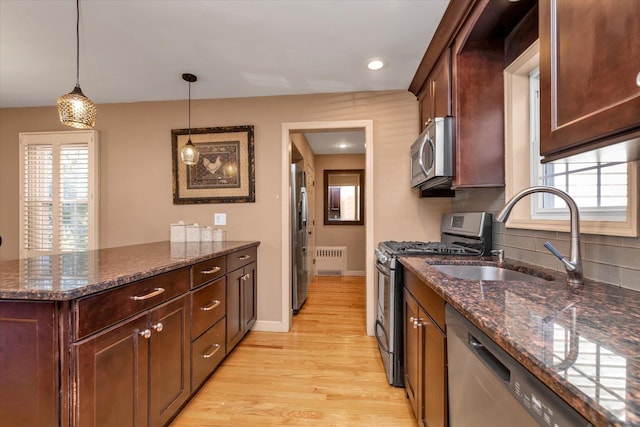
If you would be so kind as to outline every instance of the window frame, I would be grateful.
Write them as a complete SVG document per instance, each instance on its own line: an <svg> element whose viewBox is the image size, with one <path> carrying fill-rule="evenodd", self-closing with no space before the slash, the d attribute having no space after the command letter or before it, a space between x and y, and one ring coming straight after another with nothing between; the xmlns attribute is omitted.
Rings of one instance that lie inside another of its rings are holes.
<svg viewBox="0 0 640 427"><path fill-rule="evenodd" d="M536 41L504 70L505 106L505 196L507 201L521 190L531 186L533 175L531 157L540 155L532 147L530 140L530 111L531 107L529 93L530 89L529 74L539 63L539 41ZM638 205L640 197L638 195L638 162L628 162L627 167L627 200L626 219L622 221L587 219L585 214L581 219L581 233L633 237L638 237ZM532 217L533 197L529 197L515 205L506 224L507 228L554 231L567 231L567 218L540 219ZM522 166L526 161L526 167Z"/></svg>
<svg viewBox="0 0 640 427"><path fill-rule="evenodd" d="M53 211L60 211L60 207L63 201L54 195L59 192L59 186L61 179L59 169L60 147L77 144L86 144L88 157L87 161L88 169L88 201L87 250L99 249L99 141L98 132L94 130L84 131L38 132L23 132L19 134L19 258L26 258L35 256L52 255L62 253L58 240L60 218L54 215L53 234L52 238L54 245L50 250L28 250L24 247L26 243L25 228L26 221L25 212L25 154L29 145L49 145L56 148L52 151L57 158L53 160L53 169L51 173L53 180Z"/></svg>

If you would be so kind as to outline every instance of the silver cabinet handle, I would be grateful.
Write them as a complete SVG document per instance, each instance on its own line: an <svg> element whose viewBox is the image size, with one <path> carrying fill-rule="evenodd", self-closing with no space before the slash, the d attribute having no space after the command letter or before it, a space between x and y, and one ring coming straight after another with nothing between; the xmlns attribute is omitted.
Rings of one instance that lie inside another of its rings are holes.
<svg viewBox="0 0 640 427"><path fill-rule="evenodd" d="M150 327L158 332L162 332L163 328L163 324L160 322Z"/></svg>
<svg viewBox="0 0 640 427"><path fill-rule="evenodd" d="M639 72L636 77L636 85L640 87L640 72Z"/></svg>
<svg viewBox="0 0 640 427"><path fill-rule="evenodd" d="M207 359L212 357L220 350L221 346L218 344L214 344L209 347L208 347L206 352L201 355L202 358Z"/></svg>
<svg viewBox="0 0 640 427"><path fill-rule="evenodd" d="M149 299L159 295L165 292L165 288L155 288L154 290L146 294L142 295L131 296L130 298L135 301L140 301Z"/></svg>
<svg viewBox="0 0 640 427"><path fill-rule="evenodd" d="M251 256L249 255L241 255L243 256L239 256L238 259L241 260L246 260L251 258Z"/></svg>
<svg viewBox="0 0 640 427"><path fill-rule="evenodd" d="M222 268L217 266L207 270L203 270L202 269L201 274L213 274L219 272L221 269Z"/></svg>
<svg viewBox="0 0 640 427"><path fill-rule="evenodd" d="M217 300L214 300L202 307L201 308L202 311L210 311L214 309L219 306L221 302Z"/></svg>
<svg viewBox="0 0 640 427"><path fill-rule="evenodd" d="M150 329L146 329L142 331L139 331L138 333L139 335L144 338L149 339L151 336L151 331Z"/></svg>
<svg viewBox="0 0 640 427"><path fill-rule="evenodd" d="M250 274L248 273L245 274L240 277L241 280L245 281L249 279L250 278Z"/></svg>

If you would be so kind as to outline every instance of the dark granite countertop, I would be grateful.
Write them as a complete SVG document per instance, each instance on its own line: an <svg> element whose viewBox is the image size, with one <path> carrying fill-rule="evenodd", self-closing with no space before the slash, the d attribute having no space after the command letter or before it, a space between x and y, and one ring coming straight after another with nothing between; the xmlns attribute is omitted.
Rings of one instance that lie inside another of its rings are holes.
<svg viewBox="0 0 640 427"><path fill-rule="evenodd" d="M401 263L424 281L450 304L484 332L537 377L597 426L640 426L640 292L586 280L583 287L573 291L566 284L565 275L546 269L506 260L503 266L528 273L539 272L546 278L530 282L511 281L507 282L454 279L434 268L433 264L467 264L498 265L490 259L432 256L400 256Z"/></svg>
<svg viewBox="0 0 640 427"><path fill-rule="evenodd" d="M165 241L153 243L29 258L16 260L0 261L0 299L19 300L39 300L44 301L69 300L105 290L186 266L260 244L256 241L235 241L213 242L177 243Z"/></svg>

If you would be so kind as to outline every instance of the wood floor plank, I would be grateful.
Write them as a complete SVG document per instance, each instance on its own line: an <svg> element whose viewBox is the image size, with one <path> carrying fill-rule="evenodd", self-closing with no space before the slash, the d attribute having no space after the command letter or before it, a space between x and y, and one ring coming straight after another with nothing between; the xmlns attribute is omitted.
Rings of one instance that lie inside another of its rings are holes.
<svg viewBox="0 0 640 427"><path fill-rule="evenodd" d="M172 423L170 427L213 426L292 426L355 427L359 426L410 427L417 426L404 390L388 385L375 338L365 335L365 290L364 277L319 277L312 282L306 303L294 318L290 333L250 332L247 336Z"/></svg>

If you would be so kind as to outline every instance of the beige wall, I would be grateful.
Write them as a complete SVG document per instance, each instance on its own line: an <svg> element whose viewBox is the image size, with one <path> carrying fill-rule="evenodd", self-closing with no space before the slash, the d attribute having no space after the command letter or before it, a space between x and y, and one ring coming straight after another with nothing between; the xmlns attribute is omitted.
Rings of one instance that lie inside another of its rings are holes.
<svg viewBox="0 0 640 427"><path fill-rule="evenodd" d="M316 205L316 245L321 246L347 246L347 271L352 272L361 272L364 276L366 257L365 251L366 239L366 230L365 225L324 225L324 170L331 169L365 169L365 154L353 154L351 155L319 155L315 157Z"/></svg>
<svg viewBox="0 0 640 427"><path fill-rule="evenodd" d="M409 148L418 133L418 103L407 91L386 91L314 95L206 100L191 100L191 126L196 127L255 125L256 203L177 205L172 204L171 128L185 128L187 124L187 101L153 102L98 105L97 129L101 139L100 205L101 227L101 248L164 240L169 238L169 224L178 220L212 225L214 212L227 213L228 238L232 240L259 240L258 291L258 320L280 321L282 287L287 278L281 277L282 220L289 212L282 212L281 193L282 123L336 120L374 120L373 156L374 166L374 240L438 240L440 213L450 210L451 201L447 199L418 199L416 192L409 188ZM18 133L28 131L55 131L68 129L59 124L54 106L41 108L0 109L0 233L4 240L0 250L0 260L18 257Z"/></svg>

